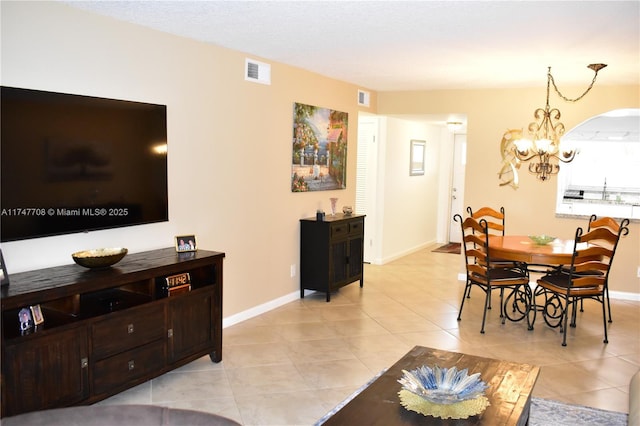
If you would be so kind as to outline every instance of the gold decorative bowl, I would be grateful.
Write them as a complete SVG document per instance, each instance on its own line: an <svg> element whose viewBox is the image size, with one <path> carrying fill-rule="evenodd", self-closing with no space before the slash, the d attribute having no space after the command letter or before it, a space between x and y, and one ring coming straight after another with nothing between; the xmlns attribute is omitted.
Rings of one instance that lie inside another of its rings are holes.
<svg viewBox="0 0 640 426"><path fill-rule="evenodd" d="M102 249L87 250L74 253L72 255L73 260L79 265L88 268L102 268L112 266L124 258L128 252L127 248L100 248Z"/></svg>
<svg viewBox="0 0 640 426"><path fill-rule="evenodd" d="M541 235L537 236L529 236L530 239L537 245L544 245L548 244L554 240L555 240L555 237L546 235Z"/></svg>

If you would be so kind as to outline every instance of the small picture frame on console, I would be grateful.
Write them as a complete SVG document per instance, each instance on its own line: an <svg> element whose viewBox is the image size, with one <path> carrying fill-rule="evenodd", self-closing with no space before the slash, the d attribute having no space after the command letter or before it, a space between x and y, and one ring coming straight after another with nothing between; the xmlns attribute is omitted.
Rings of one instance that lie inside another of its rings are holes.
<svg viewBox="0 0 640 426"><path fill-rule="evenodd" d="M33 321L36 326L43 323L44 322L44 318L40 305L32 305L34 306L30 306L30 308L32 316Z"/></svg>
<svg viewBox="0 0 640 426"><path fill-rule="evenodd" d="M9 276L7 272L6 265L3 257L1 249L0 252L0 281L1 287L5 287L5 286L9 285Z"/></svg>
<svg viewBox="0 0 640 426"><path fill-rule="evenodd" d="M196 239L195 235L182 235L175 237L175 246L177 252L192 252L197 250Z"/></svg>

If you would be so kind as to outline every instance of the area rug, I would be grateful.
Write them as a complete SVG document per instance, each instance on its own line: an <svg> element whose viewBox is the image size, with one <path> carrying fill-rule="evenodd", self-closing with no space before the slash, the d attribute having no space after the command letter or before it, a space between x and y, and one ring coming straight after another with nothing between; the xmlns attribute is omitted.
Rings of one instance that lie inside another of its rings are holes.
<svg viewBox="0 0 640 426"><path fill-rule="evenodd" d="M529 423L530 426L606 426L627 426L628 422L628 414L622 413L604 410L573 404L569 404L557 401L533 397L532 398ZM319 426L326 422L330 417L342 408L378 378L385 371L383 370L368 382L353 393L321 418L314 426Z"/></svg>
<svg viewBox="0 0 640 426"><path fill-rule="evenodd" d="M443 253L460 254L461 243L449 243L444 245L443 245L431 251L434 252Z"/></svg>

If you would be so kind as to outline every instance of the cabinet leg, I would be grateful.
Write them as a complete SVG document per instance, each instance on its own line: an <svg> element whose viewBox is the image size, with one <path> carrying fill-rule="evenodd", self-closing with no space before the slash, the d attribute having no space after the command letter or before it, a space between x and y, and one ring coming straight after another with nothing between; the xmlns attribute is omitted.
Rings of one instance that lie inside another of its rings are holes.
<svg viewBox="0 0 640 426"><path fill-rule="evenodd" d="M363 284L364 284L363 278L361 278L360 281L360 287L363 288Z"/></svg>
<svg viewBox="0 0 640 426"><path fill-rule="evenodd" d="M326 294L326 302L330 302L330 291L327 291Z"/></svg>
<svg viewBox="0 0 640 426"><path fill-rule="evenodd" d="M217 363L221 362L222 358L221 353L221 351L215 351L215 350L211 352L210 351L209 356L212 362Z"/></svg>
<svg viewBox="0 0 640 426"><path fill-rule="evenodd" d="M303 300L304 296L304 288L301 288L300 293L300 298L302 298Z"/></svg>

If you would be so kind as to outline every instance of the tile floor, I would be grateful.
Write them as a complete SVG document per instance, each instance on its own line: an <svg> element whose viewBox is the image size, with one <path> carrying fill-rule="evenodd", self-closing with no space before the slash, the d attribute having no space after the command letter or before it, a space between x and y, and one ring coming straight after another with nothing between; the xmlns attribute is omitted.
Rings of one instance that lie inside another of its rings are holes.
<svg viewBox="0 0 640 426"><path fill-rule="evenodd" d="M324 294L315 293L264 314L223 330L223 362L215 364L205 357L99 403L153 404L213 412L233 419L244 425L312 425L328 411L379 372L392 364L415 345L419 345L543 366L534 391L535 396L622 412L628 412L628 385L631 375L640 368L640 302L612 300L613 323L609 325L609 344L602 344L602 323L600 305L594 302L585 303L585 312L579 314L578 327L569 330L567 347L562 347L558 330L548 328L539 318L534 331L528 331L524 322L501 324L498 309L489 310L485 334L479 334L483 295L477 288L467 302L460 323L456 318L463 286L456 278L462 264L459 256L425 249L385 265L365 265L365 284L362 290L356 282L333 294L330 303L326 303ZM493 300L496 307L499 303L496 295Z"/></svg>

